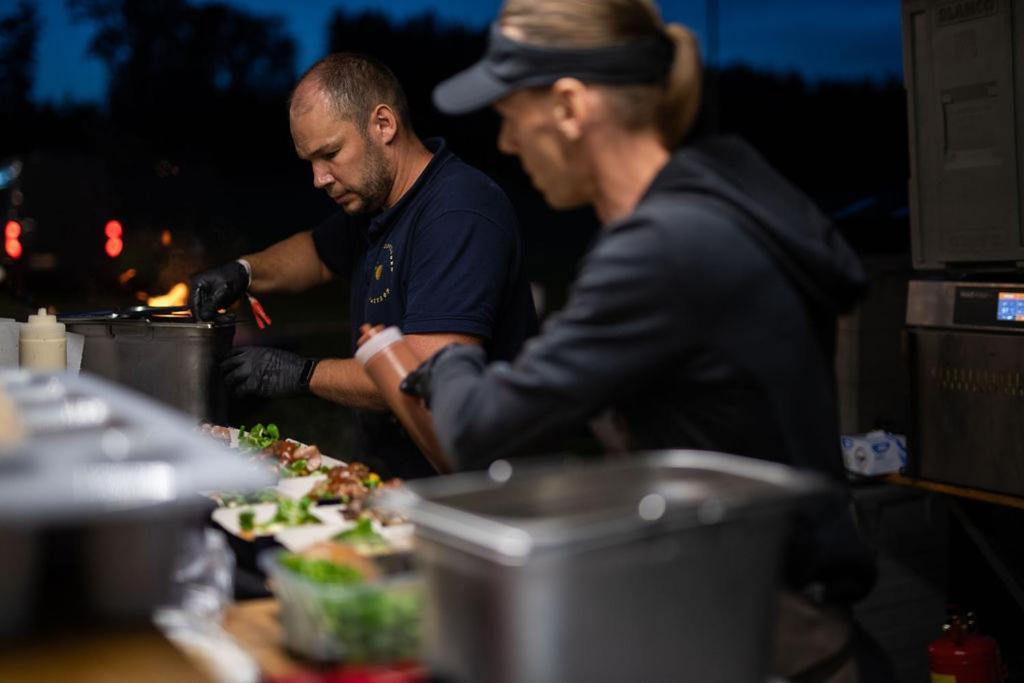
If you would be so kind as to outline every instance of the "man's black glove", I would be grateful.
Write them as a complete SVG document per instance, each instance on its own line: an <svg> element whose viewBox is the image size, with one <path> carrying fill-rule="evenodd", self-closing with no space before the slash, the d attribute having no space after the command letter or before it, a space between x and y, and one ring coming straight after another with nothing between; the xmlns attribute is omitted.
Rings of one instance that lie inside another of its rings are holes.
<svg viewBox="0 0 1024 683"><path fill-rule="evenodd" d="M212 320L216 317L218 309L231 305L244 295L249 283L249 276L244 266L236 260L193 276L189 282L189 304L197 320Z"/></svg>
<svg viewBox="0 0 1024 683"><path fill-rule="evenodd" d="M221 363L220 367L225 376L225 382L237 395L269 398L299 395L309 392L309 383L318 361L306 358L284 350L266 347L241 347L233 350Z"/></svg>

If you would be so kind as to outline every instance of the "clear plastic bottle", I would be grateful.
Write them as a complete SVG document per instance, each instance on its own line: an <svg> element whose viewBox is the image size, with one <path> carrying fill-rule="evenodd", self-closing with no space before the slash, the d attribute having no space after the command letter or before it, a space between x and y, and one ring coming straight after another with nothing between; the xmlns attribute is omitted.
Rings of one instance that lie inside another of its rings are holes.
<svg viewBox="0 0 1024 683"><path fill-rule="evenodd" d="M363 335L355 355L380 391L384 399L403 425L415 443L438 472L447 473L453 470L437 441L430 412L423 406L420 400L401 391L400 386L403 379L420 364L420 360L408 345L398 327L391 326L382 330L364 325Z"/></svg>
<svg viewBox="0 0 1024 683"><path fill-rule="evenodd" d="M41 371L64 371L67 365L66 334L64 323L58 322L56 316L48 314L45 308L40 308L37 314L28 315L28 322L21 326L19 348L21 367Z"/></svg>

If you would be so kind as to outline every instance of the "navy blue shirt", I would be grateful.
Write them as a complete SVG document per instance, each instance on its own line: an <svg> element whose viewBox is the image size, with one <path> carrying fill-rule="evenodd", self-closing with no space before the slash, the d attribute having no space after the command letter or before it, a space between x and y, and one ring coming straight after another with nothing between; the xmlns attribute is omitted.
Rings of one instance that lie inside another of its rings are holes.
<svg viewBox="0 0 1024 683"><path fill-rule="evenodd" d="M521 243L514 209L503 191L487 176L458 159L439 138L424 142L434 157L414 184L395 205L375 215L351 216L340 210L312 231L319 258L337 275L350 278L351 346L353 353L362 323L397 325L405 333L461 333L481 337L490 360L512 360L528 337L536 333L537 321L523 264ZM391 414L357 410L356 458L374 461L395 476L416 477L433 471Z"/></svg>

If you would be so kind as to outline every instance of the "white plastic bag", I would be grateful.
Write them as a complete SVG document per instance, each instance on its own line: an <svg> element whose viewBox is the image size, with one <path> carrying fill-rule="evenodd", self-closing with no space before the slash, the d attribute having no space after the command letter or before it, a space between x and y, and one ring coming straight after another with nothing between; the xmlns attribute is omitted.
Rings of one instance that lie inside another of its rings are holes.
<svg viewBox="0 0 1024 683"><path fill-rule="evenodd" d="M906 436L878 430L865 434L857 435L845 435L841 437L841 442L844 465L848 471L861 475L870 476L898 472L907 464Z"/></svg>

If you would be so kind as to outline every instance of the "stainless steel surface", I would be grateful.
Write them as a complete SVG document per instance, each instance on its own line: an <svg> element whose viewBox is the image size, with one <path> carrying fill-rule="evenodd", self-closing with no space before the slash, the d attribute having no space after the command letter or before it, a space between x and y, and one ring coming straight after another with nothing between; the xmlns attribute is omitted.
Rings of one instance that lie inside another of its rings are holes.
<svg viewBox="0 0 1024 683"><path fill-rule="evenodd" d="M1024 13L1014 10L1013 0L992 0L985 2L950 2L946 0L903 0L904 71L908 100L911 177L909 185L913 261L915 268L934 269L951 268L1020 269L1024 256L1021 207L1022 197L1020 175L1024 157L1024 140L1017 134L1024 123L1024 112L1017 103L1024 92L1024 71L1019 68L1021 51L1024 47Z"/></svg>
<svg viewBox="0 0 1024 683"><path fill-rule="evenodd" d="M956 287L961 283L949 281L911 281L908 286L906 325L941 326L948 326L953 324L953 312Z"/></svg>
<svg viewBox="0 0 1024 683"><path fill-rule="evenodd" d="M230 350L234 332L234 322L228 319L212 322L195 322L165 318L150 319L67 321L67 331L85 335L82 369L138 390L199 419L222 422L226 414L226 392L216 363Z"/></svg>
<svg viewBox="0 0 1024 683"><path fill-rule="evenodd" d="M203 525L210 503L200 495L201 491L257 488L270 483L270 477L212 440L197 434L191 421L145 397L88 376L42 375L19 371L1 371L0 390L15 405L16 413L31 412L37 417L24 425L28 435L20 442L0 449L0 535L6 559L0 563L0 637L21 634L31 627L65 626L76 621L148 620L152 608L164 600L180 538L188 528ZM90 416L103 415L102 420L66 421L63 407L70 401L104 406L102 410L89 409Z"/></svg>
<svg viewBox="0 0 1024 683"><path fill-rule="evenodd" d="M155 307L143 305L138 305L120 309L105 309L93 311L60 314L59 319L63 322L74 321L101 320L136 319L149 319L160 316L166 316L190 312L190 307L186 305L163 307ZM192 320L190 315L188 321Z"/></svg>
<svg viewBox="0 0 1024 683"><path fill-rule="evenodd" d="M500 463L487 474L466 474L410 483L405 491L390 492L381 504L403 510L416 525L417 554L428 585L427 662L454 681L544 682L609 680L744 683L765 678L773 592L788 515L797 502L826 490L821 480L772 463L692 451L665 451L592 466L553 466L510 471Z"/></svg>
<svg viewBox="0 0 1024 683"><path fill-rule="evenodd" d="M966 289L977 290L989 290L996 294L1002 290L1021 290L1024 286L1020 283L1003 283L931 280L927 281L916 280L909 282L908 288L906 325L914 327L951 328L985 330L1005 332L1007 328L996 321L994 307L992 313L992 324L972 323L955 320L955 308L958 290Z"/></svg>
<svg viewBox="0 0 1024 683"><path fill-rule="evenodd" d="M1019 419L1024 402L1024 322L997 319L998 293L1008 291L1016 295L1024 292L1022 284L959 282L911 282L908 298L908 348L911 374L912 416L908 447L912 473L922 478L1024 497L1024 423Z"/></svg>
<svg viewBox="0 0 1024 683"><path fill-rule="evenodd" d="M909 449L916 476L923 478L1024 497L1024 420L1020 419L1024 401L1024 337L1006 334L918 329L911 332L912 352L912 386L914 393L914 428Z"/></svg>

